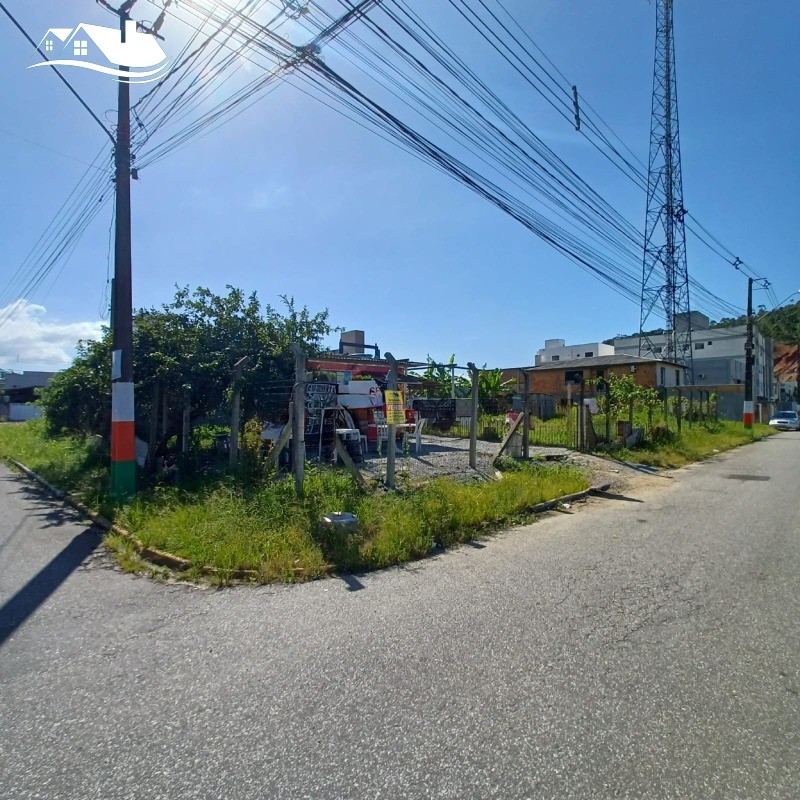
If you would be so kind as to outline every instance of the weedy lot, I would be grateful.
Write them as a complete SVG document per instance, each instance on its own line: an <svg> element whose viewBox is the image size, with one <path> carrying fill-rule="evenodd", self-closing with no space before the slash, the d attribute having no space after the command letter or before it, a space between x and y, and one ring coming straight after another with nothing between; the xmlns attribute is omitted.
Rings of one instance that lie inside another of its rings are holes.
<svg viewBox="0 0 800 800"><path fill-rule="evenodd" d="M374 569L423 557L435 549L470 540L491 528L518 521L536 504L588 488L588 478L576 468L533 463L512 468L499 480L462 483L444 477L399 493L361 490L347 473L327 468L308 468L303 496L298 498L289 479L256 471L190 477L180 486L151 483L130 505L114 508L107 495L108 470L104 452L93 448L91 440L79 437L49 435L41 422L0 427L0 456L16 458L50 482L115 520L132 533L146 546L167 551L192 561L191 578L204 566L221 570L221 578L242 570L254 571L257 581L292 581L320 577L332 569L347 571ZM354 534L336 534L318 523L321 516L332 511L350 511L359 517L359 531ZM122 563L134 567L130 544L115 536L109 542L120 550Z"/></svg>

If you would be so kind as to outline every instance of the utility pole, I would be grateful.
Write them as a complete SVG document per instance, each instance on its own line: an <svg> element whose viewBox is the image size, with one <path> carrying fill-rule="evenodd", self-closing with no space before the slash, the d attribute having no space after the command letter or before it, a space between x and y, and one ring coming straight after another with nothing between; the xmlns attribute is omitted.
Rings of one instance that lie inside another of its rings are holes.
<svg viewBox="0 0 800 800"><path fill-rule="evenodd" d="M112 299L113 313L111 469L111 495L116 502L123 503L131 499L136 493L135 430L133 367L132 280L131 217L130 182L131 174L130 127L130 84L122 77L118 84L118 117L115 153L116 220L115 225L115 261ZM122 44L126 42L126 22L130 19L128 12L134 3L126 2L116 12L119 18ZM128 71L128 66L120 65L120 71Z"/></svg>
<svg viewBox="0 0 800 800"><path fill-rule="evenodd" d="M118 82L118 114L115 150L115 258L112 296L112 405L111 448L111 496L117 503L125 503L136 494L135 428L133 360L132 279L131 212L131 143L130 120L130 83L122 76ZM138 0L126 0L117 10L105 0L96 1L118 17L122 44L126 43L126 35L132 21L129 13ZM139 29L160 38L158 31L163 23L168 2L158 20L151 29L139 24ZM129 72L128 65L119 64L120 72Z"/></svg>
<svg viewBox="0 0 800 800"><path fill-rule="evenodd" d="M747 310L745 356L745 394L743 406L743 423L745 428L752 428L754 420L753 381L753 363L754 357L753 330L753 308L752 301L753 279L748 277L748 289Z"/></svg>

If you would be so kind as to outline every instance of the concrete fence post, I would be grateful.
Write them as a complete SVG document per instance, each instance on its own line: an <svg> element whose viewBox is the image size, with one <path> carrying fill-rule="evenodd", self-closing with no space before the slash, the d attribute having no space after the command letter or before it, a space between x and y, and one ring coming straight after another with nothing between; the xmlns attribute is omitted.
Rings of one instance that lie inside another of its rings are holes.
<svg viewBox="0 0 800 800"><path fill-rule="evenodd" d="M470 434L469 457L469 466L474 469L477 467L477 436L479 405L479 371L474 363L468 362L467 366L471 376L471 417Z"/></svg>

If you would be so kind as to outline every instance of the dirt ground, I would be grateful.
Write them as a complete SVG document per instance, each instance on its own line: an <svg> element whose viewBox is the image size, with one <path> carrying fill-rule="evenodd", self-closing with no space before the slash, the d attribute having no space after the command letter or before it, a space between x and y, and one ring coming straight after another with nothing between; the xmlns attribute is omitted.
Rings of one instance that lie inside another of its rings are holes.
<svg viewBox="0 0 800 800"><path fill-rule="evenodd" d="M435 477L445 476L463 480L478 479L496 476L492 462L499 447L498 443L477 441L477 470L469 467L469 440L446 437L423 436L421 452L417 455L413 442L405 453L399 445L396 460L397 481L400 486L404 481L413 484L424 482ZM629 464L574 451L560 447L530 446L530 456L579 467L589 474L591 486L610 485L609 492L619 492L633 483L641 483L644 478L659 474L660 470L633 464ZM373 451L358 465L367 480L386 476L386 453L385 448L381 458Z"/></svg>

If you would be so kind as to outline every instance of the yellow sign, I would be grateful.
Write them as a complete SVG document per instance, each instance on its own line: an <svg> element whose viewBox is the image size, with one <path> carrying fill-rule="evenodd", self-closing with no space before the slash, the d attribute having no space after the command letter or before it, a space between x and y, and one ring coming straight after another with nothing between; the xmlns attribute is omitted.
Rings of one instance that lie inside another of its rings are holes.
<svg viewBox="0 0 800 800"><path fill-rule="evenodd" d="M405 411L403 397L403 393L398 390L386 390L384 393L385 398L386 418L387 423L391 425L405 423Z"/></svg>

